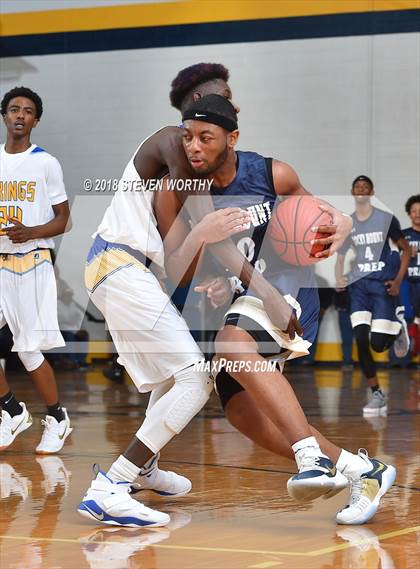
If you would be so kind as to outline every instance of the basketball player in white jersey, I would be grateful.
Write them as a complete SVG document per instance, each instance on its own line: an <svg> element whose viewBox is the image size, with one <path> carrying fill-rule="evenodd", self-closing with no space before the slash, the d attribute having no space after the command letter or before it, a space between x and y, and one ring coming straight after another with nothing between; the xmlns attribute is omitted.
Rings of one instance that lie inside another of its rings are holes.
<svg viewBox="0 0 420 569"><path fill-rule="evenodd" d="M134 481L140 476L140 489L149 489L164 495L180 496L188 492L192 485L184 477L160 470L157 466L158 453L174 435L180 432L206 402L213 385L205 373L194 372L192 366L203 358L186 325L162 290L156 277L164 274L164 253L153 210L153 192L142 189L142 181L159 178L169 170L172 178L189 179L195 177L183 151L181 128L165 127L153 135L140 146L126 167L117 192L95 235L95 240L88 257L86 284L92 300L104 315L118 352L120 362L124 365L140 392L151 392L145 420L126 450L113 464L107 473L98 472L78 509L82 515L107 524L142 526L154 526L168 524L169 516L147 508L129 496ZM206 244L219 259L264 299L264 305L278 326L293 336L301 331L298 321L282 296L252 267L227 238L242 230L248 219L239 208L229 208L215 212L211 205L211 197L202 196L198 209L190 213L193 219L201 220L195 227L197 250ZM185 81L175 89L183 105L211 92L231 98L230 88L224 80L227 70L219 64L201 64L183 70ZM348 232L347 222L342 216L329 231L335 246L341 243Z"/></svg>
<svg viewBox="0 0 420 569"><path fill-rule="evenodd" d="M99 471L78 508L80 515L111 525L156 527L167 524L170 520L168 515L148 508L128 495L135 489L151 490L163 496L183 496L191 490L191 483L186 477L158 469L159 451L198 413L206 402L213 388L213 382L206 373L194 371L193 365L203 360L203 355L189 332L185 322L162 289L158 278L164 276L164 260L163 243L157 229L152 207L153 192L142 191L142 182L134 165L137 150L125 169L117 191L94 236L95 240L88 256L86 272L86 285L91 299L104 316L119 356L119 362L123 364L140 393L151 392L144 422L123 454L112 465L107 473ZM238 208L231 208L209 214L200 226L202 238L205 242L226 239L240 230L249 218ZM140 484L132 485L137 479ZM153 264L154 272L149 269Z"/></svg>
<svg viewBox="0 0 420 569"><path fill-rule="evenodd" d="M56 381L52 368L42 355L42 351L65 345L57 321L57 298L55 278L49 249L54 247L53 237L65 233L69 219L69 208L60 164L54 157L30 141L31 131L37 126L43 111L41 98L28 88L17 87L5 94L1 103L1 112L7 132L6 144L0 146L0 328L8 324L13 336L13 347L29 374L47 407L47 415L44 421L44 432L35 452L46 454L59 452L71 431L70 422L65 408L60 405ZM0 427L0 451L8 448L19 434L31 426L32 418L23 402L18 402L12 392L0 366L0 405L2 409Z"/></svg>

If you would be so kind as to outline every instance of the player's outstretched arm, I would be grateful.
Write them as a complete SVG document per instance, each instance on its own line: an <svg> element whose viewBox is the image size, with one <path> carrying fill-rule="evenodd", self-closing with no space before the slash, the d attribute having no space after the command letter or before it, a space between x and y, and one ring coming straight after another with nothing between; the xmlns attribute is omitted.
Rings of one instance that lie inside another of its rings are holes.
<svg viewBox="0 0 420 569"><path fill-rule="evenodd" d="M302 335L302 329L290 306L283 297L245 258L238 250L230 239L223 236L223 232L228 237L239 230L237 225L244 223L243 212L237 208L230 208L208 214L190 232L181 214L181 206L174 192L168 192L166 198L164 192L160 192L155 199L155 211L158 222L158 227L164 240L167 273L175 283L180 283L184 285L190 282L199 266L200 256L207 244L213 255L218 261L241 279L263 302L266 310L274 324L282 330L286 331L293 340L296 333ZM202 197L189 200L197 203L202 201ZM215 238L224 240L219 243L211 243ZM228 219L234 220L232 225Z"/></svg>
<svg viewBox="0 0 420 569"><path fill-rule="evenodd" d="M155 196L154 207L160 233L164 241L165 257L165 264L167 272L172 281L178 285L186 286L198 272L205 246L217 242L224 241L233 235L244 230L246 225L250 222L249 214L237 207L228 208L208 213L195 225L189 230L182 214L182 207L175 193L168 188L168 178L165 178L162 191Z"/></svg>
<svg viewBox="0 0 420 569"><path fill-rule="evenodd" d="M201 240L192 238L187 239L189 232L181 212L182 207L174 192L169 191L166 178L163 185L162 190L155 195L154 204L154 210L157 222L158 229L164 243L165 259L165 268L168 275L172 282L177 286L186 286L192 279L198 267L203 250L203 243ZM182 244L182 254L177 248Z"/></svg>
<svg viewBox="0 0 420 569"><path fill-rule="evenodd" d="M325 202L326 203L320 206L322 210L330 214L333 224L320 226L313 231L328 234L327 237L315 240L313 244L330 245L329 248L316 254L316 257L327 257L332 255L340 249L352 228L352 221L351 217ZM290 165L277 160L273 160L272 170L274 187L277 195L297 195L310 194L302 185L296 172Z"/></svg>

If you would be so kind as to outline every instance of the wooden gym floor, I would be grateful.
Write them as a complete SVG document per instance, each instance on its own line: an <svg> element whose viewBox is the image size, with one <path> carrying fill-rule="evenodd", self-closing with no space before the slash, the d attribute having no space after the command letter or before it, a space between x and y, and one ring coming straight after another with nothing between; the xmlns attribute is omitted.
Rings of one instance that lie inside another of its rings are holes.
<svg viewBox="0 0 420 569"><path fill-rule="evenodd" d="M53 457L35 457L34 450L40 436L43 409L25 375L17 372L8 375L15 393L27 403L35 418L34 425L17 439L12 447L0 454L0 568L5 569L121 569L125 568L158 569L268 568L315 569L351 568L358 569L413 569L418 566L419 553L420 473L419 445L420 371L382 371L379 377L391 396L389 417L366 421L360 414L367 392L359 372L346 373L336 370L294 368L289 374L312 423L340 445L354 451L360 447L397 466L397 483L383 500L376 517L366 526L336 526L333 515L346 503L346 491L328 501L319 500L311 505L296 504L287 496L286 483L295 465L255 446L232 428L223 417L215 396L198 417L162 453L160 465L191 477L193 492L181 499L163 499L146 492L141 499L151 506L170 513L172 520L167 528L144 530L98 526L79 516L75 509L91 479L91 465L98 461L104 470L123 449L139 425L146 401L134 391L129 381L123 386L114 385L102 376L100 367L86 373L62 372L58 373L62 401L68 409L75 429L61 453Z"/></svg>

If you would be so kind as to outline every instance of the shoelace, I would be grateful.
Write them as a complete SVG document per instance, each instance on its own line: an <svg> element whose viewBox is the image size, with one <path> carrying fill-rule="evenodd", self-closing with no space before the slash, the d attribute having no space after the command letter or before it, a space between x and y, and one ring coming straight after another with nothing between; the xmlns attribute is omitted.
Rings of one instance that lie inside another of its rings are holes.
<svg viewBox="0 0 420 569"><path fill-rule="evenodd" d="M50 439L54 437L54 432L53 434L54 429L54 425L46 420L42 419L41 424L45 426L45 428L41 439L44 443L47 439Z"/></svg>
<svg viewBox="0 0 420 569"><path fill-rule="evenodd" d="M363 480L359 477L351 479L351 492L350 505L352 506L358 503L361 497L362 490L363 486Z"/></svg>
<svg viewBox="0 0 420 569"><path fill-rule="evenodd" d="M382 402L385 398L383 394L379 391L375 391L373 394L373 398L375 399L375 398L381 401Z"/></svg>
<svg viewBox="0 0 420 569"><path fill-rule="evenodd" d="M319 461L319 457L310 455L303 455L303 456L300 461L300 468L305 468L317 466L317 467L320 466Z"/></svg>
<svg viewBox="0 0 420 569"><path fill-rule="evenodd" d="M366 449L362 447L358 449L358 456L359 456L365 460L367 459L367 460L369 459L369 455L367 449Z"/></svg>

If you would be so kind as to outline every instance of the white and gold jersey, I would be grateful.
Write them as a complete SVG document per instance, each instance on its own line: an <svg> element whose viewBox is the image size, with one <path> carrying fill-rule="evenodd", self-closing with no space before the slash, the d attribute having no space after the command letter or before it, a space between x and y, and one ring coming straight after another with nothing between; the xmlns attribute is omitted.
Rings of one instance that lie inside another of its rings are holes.
<svg viewBox="0 0 420 569"><path fill-rule="evenodd" d="M105 241L123 244L141 252L163 269L164 265L164 256L163 243L157 228L157 224L153 208L154 197L156 188L149 184L145 186L134 165L134 159L144 140L134 154L127 165L119 182L118 188L94 236L100 235Z"/></svg>
<svg viewBox="0 0 420 569"><path fill-rule="evenodd" d="M38 146L33 144L24 152L14 154L6 153L4 145L0 145L0 253L26 253L38 248L54 248L54 239L43 239L33 240L20 244L15 244L1 231L6 227L14 224L7 219L10 217L15 218L23 224L30 227L46 224L54 218L53 206L68 201L64 186L62 169L57 159Z"/></svg>

